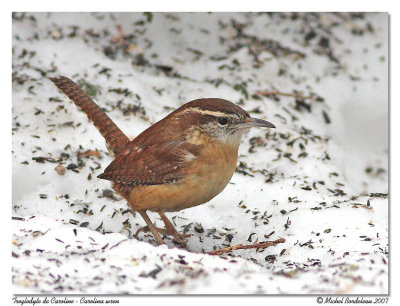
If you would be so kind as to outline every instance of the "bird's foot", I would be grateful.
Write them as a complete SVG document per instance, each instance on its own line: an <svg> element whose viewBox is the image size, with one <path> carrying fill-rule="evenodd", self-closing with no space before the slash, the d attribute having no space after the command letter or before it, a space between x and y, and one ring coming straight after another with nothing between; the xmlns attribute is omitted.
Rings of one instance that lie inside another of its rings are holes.
<svg viewBox="0 0 400 306"><path fill-rule="evenodd" d="M192 236L191 234L182 234L176 231L174 233L170 233L167 235L173 236L173 242L175 242L185 247L186 247L187 242L188 238ZM168 230L167 231L168 233Z"/></svg>
<svg viewBox="0 0 400 306"><path fill-rule="evenodd" d="M183 246L186 246L187 240L187 238L191 237L193 235L189 234L182 234L175 230L175 228L166 228L168 229L155 227L156 230L160 233L168 236L172 236L173 238L173 242L177 243ZM140 232L151 232L151 231L147 225L146 226L139 228L136 232L134 236L137 237Z"/></svg>

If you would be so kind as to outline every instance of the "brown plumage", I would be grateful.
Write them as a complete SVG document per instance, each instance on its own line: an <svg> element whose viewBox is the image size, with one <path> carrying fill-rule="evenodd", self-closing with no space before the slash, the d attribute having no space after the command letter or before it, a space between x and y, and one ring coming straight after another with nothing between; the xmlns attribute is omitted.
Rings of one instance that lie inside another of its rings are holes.
<svg viewBox="0 0 400 306"><path fill-rule="evenodd" d="M95 102L88 96L86 92L81 89L78 84L77 84L68 78L61 76L57 77L50 77L50 80L72 100L88 117L97 128L105 139L109 145L114 154L118 154L129 142L129 139L115 124Z"/></svg>
<svg viewBox="0 0 400 306"><path fill-rule="evenodd" d="M192 108L217 112L221 111L221 103L227 110L237 111L241 110L244 117L247 113L235 105L228 101L220 99L199 99L185 104L163 119L153 125L143 132L133 140L117 155L112 163L105 169L104 173L97 177L126 185L153 185L168 184L176 182L182 179L187 165L185 156L189 153L196 157L198 156L201 150L201 146L197 144L192 144L186 141L186 138L194 132L189 127L198 126L214 119L195 112L189 112ZM178 133L175 131L183 131L183 133Z"/></svg>
<svg viewBox="0 0 400 306"><path fill-rule="evenodd" d="M245 130L253 126L275 127L270 123L263 120L251 118L247 112L231 102L215 98L194 100L185 104L143 132L131 141L80 87L66 77L50 78L78 107L82 109L107 141L116 157L99 177L113 182L113 188L125 198L132 210L140 212L159 244L165 243L144 211L149 210L159 212L167 228L167 233L173 235L176 240L184 243L184 237L176 231L163 213L167 211L175 211L205 203L221 192L228 183L236 168L237 154L241 136Z"/></svg>

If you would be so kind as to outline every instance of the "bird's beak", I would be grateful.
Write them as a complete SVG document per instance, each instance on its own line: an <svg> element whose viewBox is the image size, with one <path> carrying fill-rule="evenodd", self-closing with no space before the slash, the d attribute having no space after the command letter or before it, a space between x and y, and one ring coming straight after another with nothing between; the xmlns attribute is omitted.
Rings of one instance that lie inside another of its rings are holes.
<svg viewBox="0 0 400 306"><path fill-rule="evenodd" d="M263 127L272 128L276 128L275 125L267 121L261 119L253 118L249 117L251 118L246 119L246 122L239 124L238 127L239 129L255 127Z"/></svg>

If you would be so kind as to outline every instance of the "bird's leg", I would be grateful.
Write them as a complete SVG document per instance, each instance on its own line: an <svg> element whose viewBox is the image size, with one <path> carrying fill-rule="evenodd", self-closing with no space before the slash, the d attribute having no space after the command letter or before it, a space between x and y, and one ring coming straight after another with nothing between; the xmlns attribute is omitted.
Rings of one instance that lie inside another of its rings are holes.
<svg viewBox="0 0 400 306"><path fill-rule="evenodd" d="M182 234L177 231L171 221L167 218L165 214L161 212L159 214L163 221L166 227L165 229L156 227L152 224L145 211L142 212L146 215L144 217L140 210L139 212L147 223L147 225L138 229L135 235L136 236L141 232L152 232L158 243L160 243L156 236L159 236L160 240L164 242L161 237L160 237L157 232L157 235L154 234L153 230L158 231L158 232L166 235L172 236L175 238L173 240L178 243L185 246L187 241L186 238L191 236L191 234ZM149 219L150 224L146 221ZM147 220L146 219L147 216Z"/></svg>
<svg viewBox="0 0 400 306"><path fill-rule="evenodd" d="M169 235L173 236L175 241L181 244L185 245L187 241L187 239L186 238L192 236L189 234L182 234L177 231L172 223L166 216L163 212L159 212L159 214L163 221L166 227L166 234Z"/></svg>
<svg viewBox="0 0 400 306"><path fill-rule="evenodd" d="M148 227L152 233L155 239L159 246L160 245L165 244L164 240L162 239L157 230L146 213L146 211L144 210L139 210L140 215L142 216Z"/></svg>
<svg viewBox="0 0 400 306"><path fill-rule="evenodd" d="M140 232L146 232L144 233L150 232L150 230L148 226L146 225L147 226L140 227L136 232L134 236L137 237ZM167 230L164 228L155 227L155 228L159 233L167 235Z"/></svg>

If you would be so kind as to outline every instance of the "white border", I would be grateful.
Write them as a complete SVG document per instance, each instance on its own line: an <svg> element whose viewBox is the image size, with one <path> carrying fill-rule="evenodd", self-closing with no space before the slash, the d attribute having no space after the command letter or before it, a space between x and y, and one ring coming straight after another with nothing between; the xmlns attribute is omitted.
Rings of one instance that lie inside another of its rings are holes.
<svg viewBox="0 0 400 306"><path fill-rule="evenodd" d="M391 144L390 164L391 182L391 207L390 211L391 221L391 256L391 294L388 305L392 305L400 303L400 293L397 289L399 278L393 271L399 271L399 265L396 259L399 255L398 236L400 222L395 222L400 216L400 203L397 190L399 185L398 177L400 152L399 147L400 120L398 119L400 102L398 90L391 90L398 88L400 83L398 76L400 50L399 45L399 15L395 1L386 0L374 1L350 1L346 0L326 1L315 0L291 1L219 1L211 0L195 1L180 1L176 0L160 1L147 1L138 3L138 1L85 1L79 0L58 1L20 0L18 1L2 1L0 13L2 46L0 60L2 95L1 104L2 108L0 124L2 147L1 153L2 171L1 176L2 200L1 209L6 213L0 213L1 237L2 252L0 252L2 276L0 282L1 293L0 300L2 305L12 305L11 295L12 291L11 286L10 256L11 248L10 238L12 233L10 225L11 221L11 142L11 30L11 11L18 11L183 11L348 11L370 11L389 12L390 16L390 110L391 124L390 128ZM268 303L283 305L299 304L316 305L316 297L289 297L208 297L200 298L202 303L216 302L230 305L243 304L248 298L251 303L261 305ZM145 303L172 304L176 306L189 304L188 297L135 297L133 302L129 297L122 297L119 305L128 305Z"/></svg>

